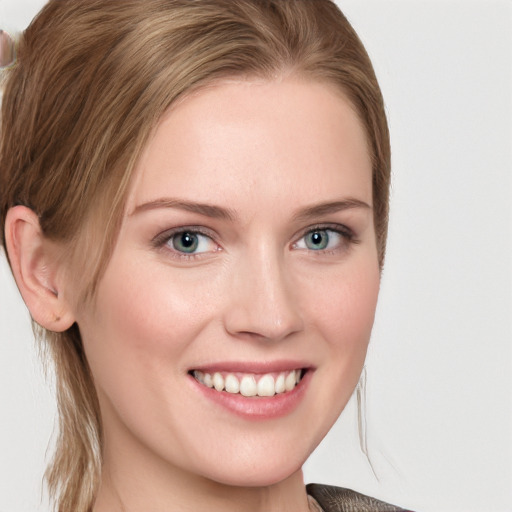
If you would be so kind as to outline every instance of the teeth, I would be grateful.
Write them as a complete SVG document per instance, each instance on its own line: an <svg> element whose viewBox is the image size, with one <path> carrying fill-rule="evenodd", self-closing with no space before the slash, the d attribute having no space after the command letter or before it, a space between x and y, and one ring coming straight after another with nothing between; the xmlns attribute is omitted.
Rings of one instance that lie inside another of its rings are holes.
<svg viewBox="0 0 512 512"><path fill-rule="evenodd" d="M296 373L297 372L293 371L289 373L285 380L285 387L286 391L290 391L295 387L296 383Z"/></svg>
<svg viewBox="0 0 512 512"><path fill-rule="evenodd" d="M213 380L211 375L207 373L205 375L204 373L203 381L206 386L210 388L214 387L213 386Z"/></svg>
<svg viewBox="0 0 512 512"><path fill-rule="evenodd" d="M226 376L225 383L225 388L228 393L237 394L240 390L240 384L238 380L234 375L230 374Z"/></svg>
<svg viewBox="0 0 512 512"><path fill-rule="evenodd" d="M257 388L257 392L258 396L273 396L275 393L275 385L274 378L270 375L265 375L258 380Z"/></svg>
<svg viewBox="0 0 512 512"><path fill-rule="evenodd" d="M247 397L256 396L258 390L256 382L254 376L250 376L246 375L242 379L240 383L240 394Z"/></svg>
<svg viewBox="0 0 512 512"><path fill-rule="evenodd" d="M281 393L285 392L286 388L285 387L285 375L281 373L278 377L275 382L275 392L277 393Z"/></svg>
<svg viewBox="0 0 512 512"><path fill-rule="evenodd" d="M212 375L207 373L196 370L193 373L194 378L202 384L219 392L225 391L232 394L240 394L247 397L252 397L256 396L265 397L269 397L289 391L293 390L300 380L302 374L301 370L293 370L289 372L282 372L278 374L263 374L257 382L255 374L244 374L241 379L231 373L228 374L224 377L221 372L216 372Z"/></svg>
<svg viewBox="0 0 512 512"><path fill-rule="evenodd" d="M214 388L218 391L222 391L224 388L224 380L221 374L219 373L214 373L213 378L213 384Z"/></svg>

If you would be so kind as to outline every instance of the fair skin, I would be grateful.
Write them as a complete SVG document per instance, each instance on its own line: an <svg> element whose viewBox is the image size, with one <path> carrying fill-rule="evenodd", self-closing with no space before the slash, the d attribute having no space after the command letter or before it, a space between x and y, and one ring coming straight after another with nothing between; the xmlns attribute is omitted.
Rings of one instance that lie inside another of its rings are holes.
<svg viewBox="0 0 512 512"><path fill-rule="evenodd" d="M324 84L288 78L274 81L226 81L186 96L162 118L138 165L117 244L92 304L78 304L78 285L69 273L45 264L46 302L60 312L43 317L56 328L77 321L100 401L105 440L103 481L93 512L190 511L306 512L308 508L301 468L305 460L329 430L351 396L363 364L373 322L380 279L372 210L371 166L365 134L351 106L335 88ZM8 217L12 253L22 254L25 241L38 236L37 224L26 209L17 206ZM249 396L217 390L199 382L218 372L222 383L267 380L257 393L274 396ZM35 263L13 264L14 273L28 275ZM28 305L33 299L20 287ZM286 377L288 388L279 388Z"/></svg>

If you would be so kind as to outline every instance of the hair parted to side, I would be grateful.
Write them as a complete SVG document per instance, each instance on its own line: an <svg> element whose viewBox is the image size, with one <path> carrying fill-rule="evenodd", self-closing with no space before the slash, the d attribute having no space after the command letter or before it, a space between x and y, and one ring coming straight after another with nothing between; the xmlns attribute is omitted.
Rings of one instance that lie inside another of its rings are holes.
<svg viewBox="0 0 512 512"><path fill-rule="evenodd" d="M5 248L5 217L10 207L23 204L38 214L43 235L61 244L66 258L81 269L84 280L83 301L91 298L111 255L121 223L133 170L147 141L163 113L183 94L221 79L235 77L274 79L286 75L327 82L339 88L356 110L366 131L373 167L373 202L379 261L382 267L386 242L390 172L389 135L381 93L368 55L350 24L331 0L50 0L20 38L16 65L8 70L2 108L0 156L0 224ZM47 471L49 490L59 512L90 512L101 474L102 429L98 402L77 324L61 334L36 327L36 333L55 368L59 419L59 431L55 455Z"/></svg>

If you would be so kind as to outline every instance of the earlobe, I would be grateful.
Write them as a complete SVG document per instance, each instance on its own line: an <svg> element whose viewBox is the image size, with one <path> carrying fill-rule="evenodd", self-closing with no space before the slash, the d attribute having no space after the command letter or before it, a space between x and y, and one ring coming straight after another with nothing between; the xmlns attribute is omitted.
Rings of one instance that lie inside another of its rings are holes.
<svg viewBox="0 0 512 512"><path fill-rule="evenodd" d="M45 238L41 230L38 216L30 209L24 206L14 206L8 212L6 218L5 231L7 250L15 280L25 303L29 310L34 321L48 330L59 332L66 330L74 323L74 317L70 306L65 299L62 288L62 280L63 273L60 268L61 264L55 256L55 251L50 241Z"/></svg>

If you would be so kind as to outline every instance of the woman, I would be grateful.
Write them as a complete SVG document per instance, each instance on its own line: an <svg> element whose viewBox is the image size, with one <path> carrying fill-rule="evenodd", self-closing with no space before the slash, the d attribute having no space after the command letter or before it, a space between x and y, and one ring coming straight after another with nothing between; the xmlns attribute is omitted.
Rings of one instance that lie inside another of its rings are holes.
<svg viewBox="0 0 512 512"><path fill-rule="evenodd" d="M204 510L290 511L323 510L401 510L348 490L314 486L304 489L301 466L339 416L357 384L364 361L375 310L386 241L389 176L389 139L381 94L367 54L345 18L331 1L191 0L51 1L26 31L19 45L18 62L7 78L2 110L1 172L3 240L16 281L55 367L61 429L54 459L47 473L49 488L59 511Z"/></svg>

